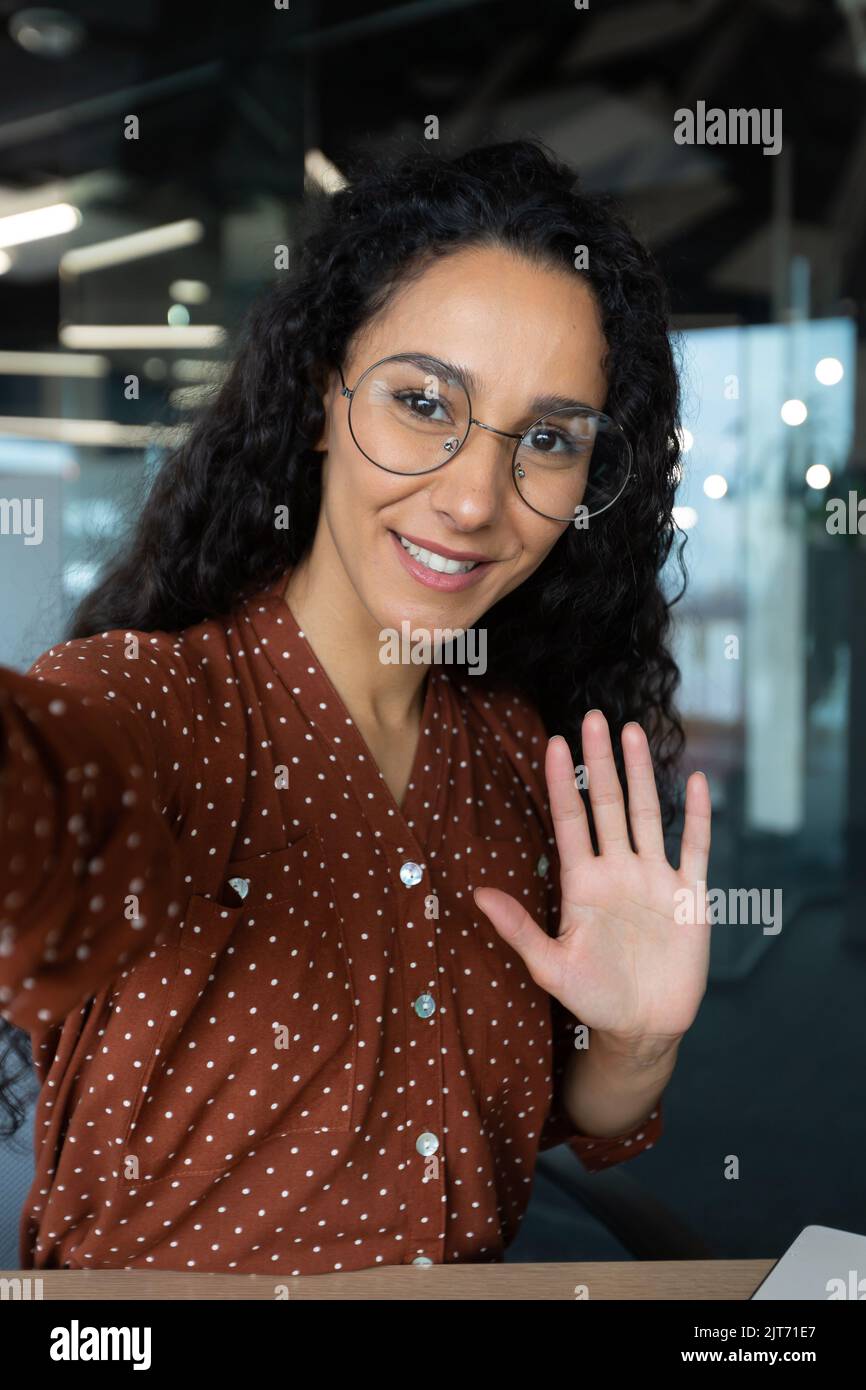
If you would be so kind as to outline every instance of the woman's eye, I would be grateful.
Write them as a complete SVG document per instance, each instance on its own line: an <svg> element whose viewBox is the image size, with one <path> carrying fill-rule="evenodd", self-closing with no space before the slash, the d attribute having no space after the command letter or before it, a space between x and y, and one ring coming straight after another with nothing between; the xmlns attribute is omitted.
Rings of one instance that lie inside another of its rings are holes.
<svg viewBox="0 0 866 1390"><path fill-rule="evenodd" d="M442 401L436 397L430 397L422 392L406 392L397 396L397 400L405 406L412 413L426 420L447 418L447 414L444 410ZM437 416L437 411L444 411L441 415Z"/></svg>
<svg viewBox="0 0 866 1390"><path fill-rule="evenodd" d="M567 449L573 446L573 441L567 439L557 432L546 430L536 430L528 438L531 447L540 452L550 453L557 451L557 444Z"/></svg>
<svg viewBox="0 0 866 1390"><path fill-rule="evenodd" d="M533 450L540 453L579 456L591 450L592 445L590 439L576 438L571 435L548 429L532 431L527 437L527 441Z"/></svg>

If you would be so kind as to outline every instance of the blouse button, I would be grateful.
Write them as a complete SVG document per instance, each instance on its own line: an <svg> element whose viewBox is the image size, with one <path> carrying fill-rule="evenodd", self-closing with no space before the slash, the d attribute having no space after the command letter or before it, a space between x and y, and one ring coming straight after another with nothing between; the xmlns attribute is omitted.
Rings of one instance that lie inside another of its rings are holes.
<svg viewBox="0 0 866 1390"><path fill-rule="evenodd" d="M550 861L546 854L542 854L537 862L536 871L539 876L544 877L547 873Z"/></svg>
<svg viewBox="0 0 866 1390"><path fill-rule="evenodd" d="M415 1146L417 1151L423 1156L429 1156L435 1153L439 1147L439 1141L436 1135L429 1132L425 1132L420 1135L417 1140Z"/></svg>
<svg viewBox="0 0 866 1390"><path fill-rule="evenodd" d="M427 1257L420 1256L413 1259L412 1264L416 1266L433 1266L433 1261Z"/></svg>
<svg viewBox="0 0 866 1390"><path fill-rule="evenodd" d="M407 861L400 868L400 877L403 884L408 887L417 885L421 880L423 874L423 870L418 864L412 861Z"/></svg>
<svg viewBox="0 0 866 1390"><path fill-rule="evenodd" d="M418 1016L423 1019L429 1018L435 1012L436 1008L435 1000L431 994L427 993L422 993L414 1002L414 1008Z"/></svg>

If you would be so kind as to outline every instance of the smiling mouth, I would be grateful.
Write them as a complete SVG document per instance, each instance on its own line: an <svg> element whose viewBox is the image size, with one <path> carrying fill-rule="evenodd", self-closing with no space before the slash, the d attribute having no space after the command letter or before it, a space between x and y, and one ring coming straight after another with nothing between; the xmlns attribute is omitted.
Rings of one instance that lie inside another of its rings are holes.
<svg viewBox="0 0 866 1390"><path fill-rule="evenodd" d="M397 533L398 538L401 544L416 561L437 573L450 574L461 574L469 572L477 567L479 561L461 561L452 559L416 545Z"/></svg>

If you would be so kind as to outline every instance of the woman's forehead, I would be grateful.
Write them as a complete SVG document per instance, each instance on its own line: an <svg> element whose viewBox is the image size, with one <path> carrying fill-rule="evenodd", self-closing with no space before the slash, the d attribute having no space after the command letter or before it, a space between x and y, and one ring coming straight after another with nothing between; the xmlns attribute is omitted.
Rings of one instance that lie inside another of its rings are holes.
<svg viewBox="0 0 866 1390"><path fill-rule="evenodd" d="M400 289L357 338L352 356L354 369L363 370L380 357L413 352L459 366L473 395L505 391L530 398L547 391L586 400L605 391L602 358L606 347L596 302L587 284L578 274L552 269L498 248L471 248L436 262Z"/></svg>

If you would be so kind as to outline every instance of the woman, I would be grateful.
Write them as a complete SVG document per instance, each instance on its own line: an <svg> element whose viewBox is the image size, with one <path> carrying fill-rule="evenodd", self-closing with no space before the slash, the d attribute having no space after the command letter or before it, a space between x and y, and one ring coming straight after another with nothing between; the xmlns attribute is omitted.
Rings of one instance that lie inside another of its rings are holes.
<svg viewBox="0 0 866 1390"><path fill-rule="evenodd" d="M681 732L671 705L677 672L666 645L668 610L658 575L671 547L677 466L677 383L666 331L663 288L652 262L605 199L574 191L574 175L534 142L513 142L444 161L423 152L363 173L321 208L296 270L258 305L226 384L158 477L123 555L79 610L70 640L43 655L26 676L3 672L4 828L9 867L0 968L4 1020L29 1032L42 1087L37 1120L38 1170L21 1225L23 1265L299 1272L501 1258L525 1211L538 1147L566 1141L592 1172L648 1149L660 1133L660 1098L707 983L707 927L675 921L676 894L704 879L710 835L706 779L689 778L680 869L666 862L654 763L667 813Z"/></svg>

